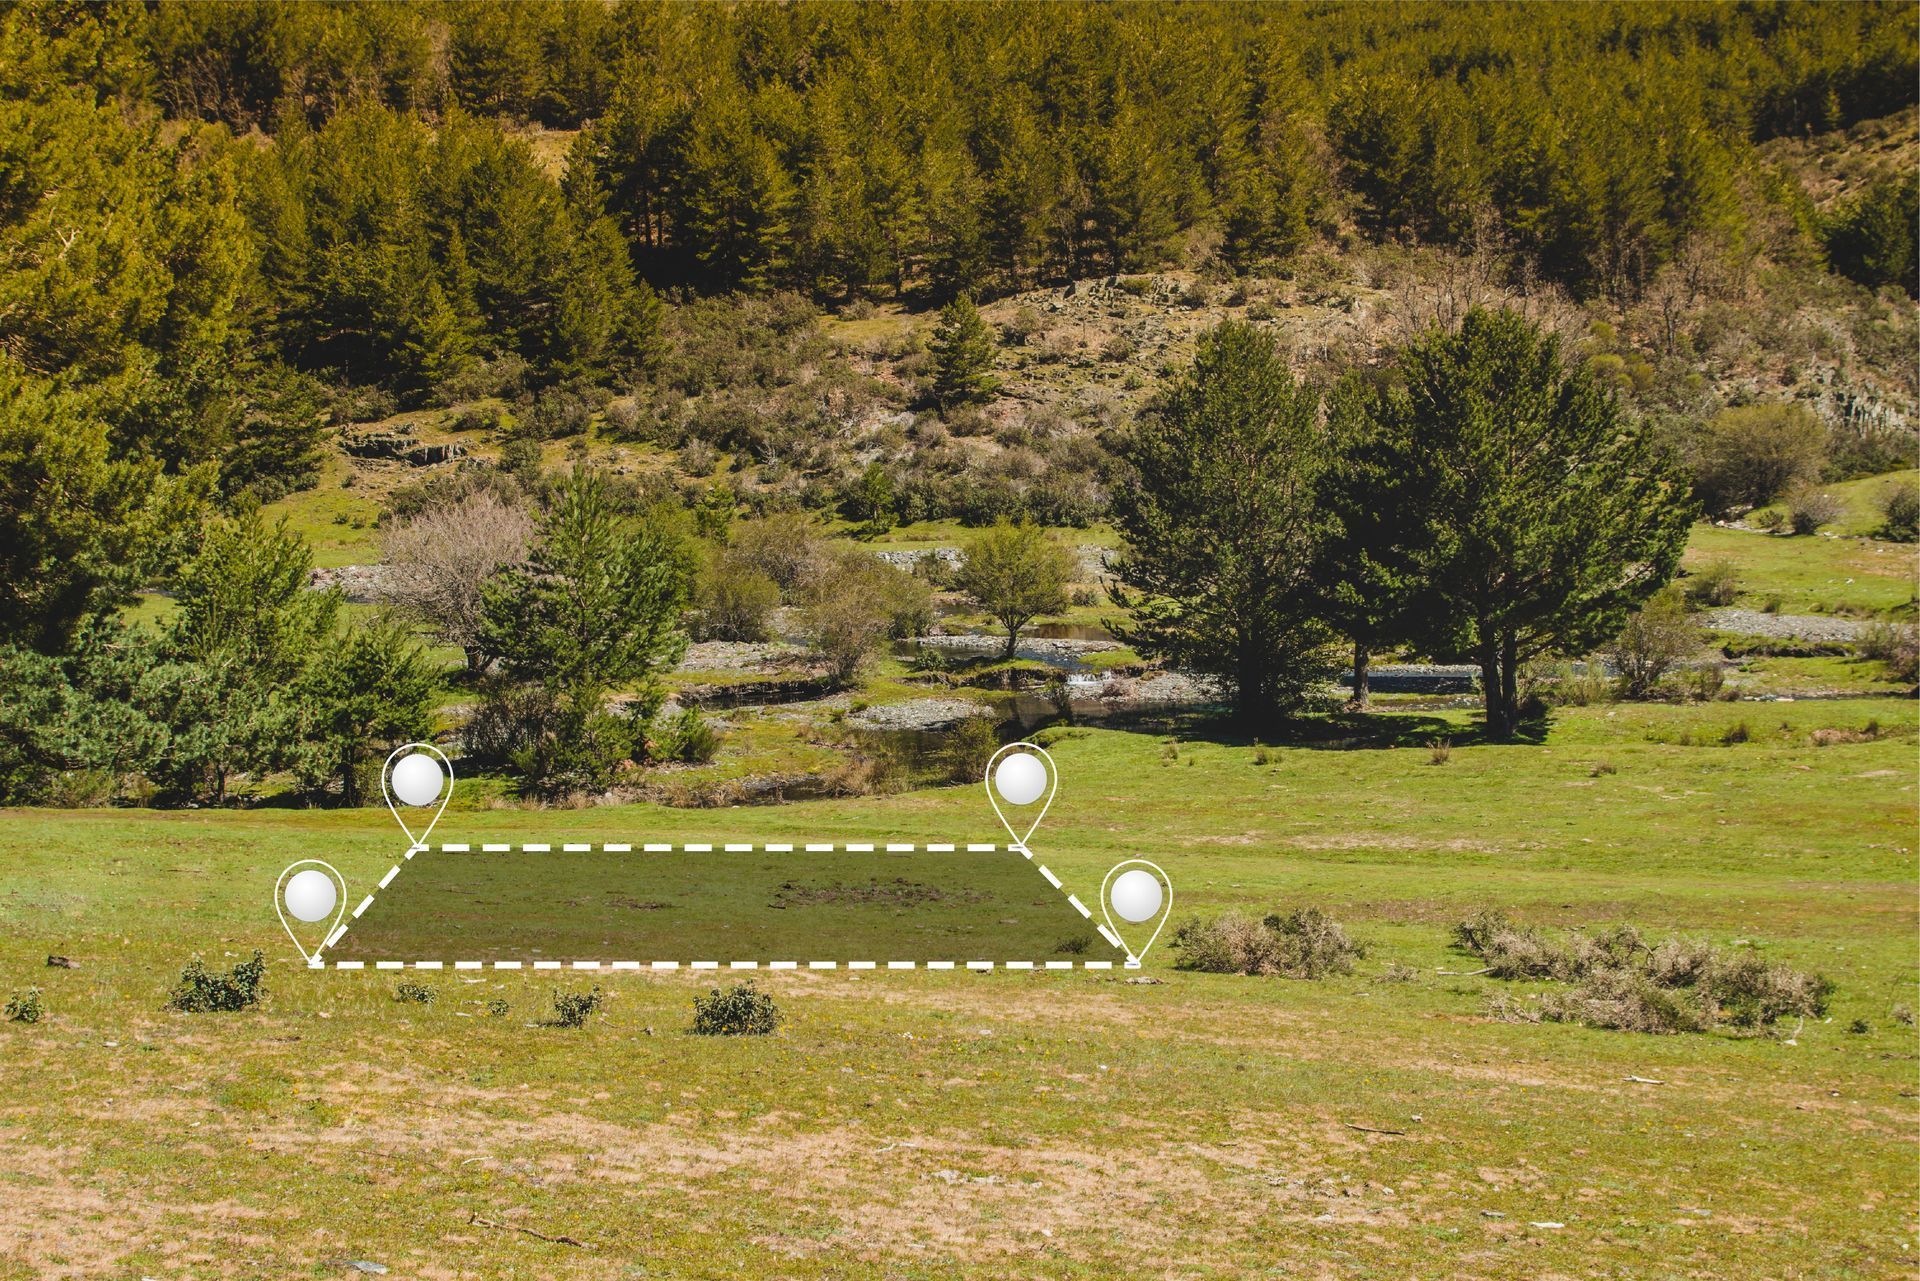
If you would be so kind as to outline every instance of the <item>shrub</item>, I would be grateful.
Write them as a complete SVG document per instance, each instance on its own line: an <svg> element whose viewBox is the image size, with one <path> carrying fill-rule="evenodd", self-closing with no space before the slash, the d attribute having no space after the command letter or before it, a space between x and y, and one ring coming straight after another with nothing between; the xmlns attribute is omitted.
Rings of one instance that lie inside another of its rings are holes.
<svg viewBox="0 0 1920 1281"><path fill-rule="evenodd" d="M1802 487L1794 491L1788 498L1788 519L1793 534L1803 536L1813 534L1821 527L1839 519L1845 512L1845 503L1835 495L1808 487Z"/></svg>
<svg viewBox="0 0 1920 1281"><path fill-rule="evenodd" d="M1730 605L1738 598L1739 580L1737 568L1729 558L1717 558L1683 580L1683 589L1688 601L1698 607L1720 607Z"/></svg>
<svg viewBox="0 0 1920 1281"><path fill-rule="evenodd" d="M695 1013L692 1032L699 1035L772 1035L783 1017L771 995L758 990L750 980L725 990L712 989L706 997L694 997Z"/></svg>
<svg viewBox="0 0 1920 1281"><path fill-rule="evenodd" d="M1364 955L1364 948L1350 939L1339 925L1317 908L1310 907L1258 919L1233 911L1209 920L1186 921L1176 930L1172 945L1179 954L1178 968L1207 972L1281 976L1306 980L1352 972L1354 960Z"/></svg>
<svg viewBox="0 0 1920 1281"><path fill-rule="evenodd" d="M1723 513L1736 508L1764 506L1797 484L1809 482L1819 475L1827 453L1828 431L1806 407L1777 401L1726 409L1708 423L1695 443L1692 462L1697 491L1710 512Z"/></svg>
<svg viewBox="0 0 1920 1281"><path fill-rule="evenodd" d="M393 1000L398 1003L433 1004L437 999L437 989L429 985L408 981L402 981L393 990Z"/></svg>
<svg viewBox="0 0 1920 1281"><path fill-rule="evenodd" d="M729 550L710 557L697 579L695 593L696 613L693 630L696 639L758 642L768 639L770 618L781 599L780 589L771 577Z"/></svg>
<svg viewBox="0 0 1920 1281"><path fill-rule="evenodd" d="M1001 744L993 719L983 716L975 716L962 721L948 733L942 746L942 762L946 778L953 783L977 783L984 777L987 765Z"/></svg>
<svg viewBox="0 0 1920 1281"><path fill-rule="evenodd" d="M1881 508L1884 519L1877 532L1879 537L1891 541L1910 543L1920 539L1920 487L1910 482L1902 482L1888 488L1881 498Z"/></svg>
<svg viewBox="0 0 1920 1281"><path fill-rule="evenodd" d="M653 744L653 755L657 760L696 764L705 764L715 757L721 744L721 735L701 717L696 709L688 708L667 719L658 731Z"/></svg>
<svg viewBox="0 0 1920 1281"><path fill-rule="evenodd" d="M1902 682L1920 681L1920 627L1879 622L1872 625L1864 632L1857 643L1862 656L1883 663L1890 679Z"/></svg>
<svg viewBox="0 0 1920 1281"><path fill-rule="evenodd" d="M238 963L226 972L209 971L198 957L193 958L183 970L179 981L169 994L168 1008L183 1012L194 1013L238 1011L255 1005L264 993L265 967L262 952L256 948L249 960Z"/></svg>
<svg viewBox="0 0 1920 1281"><path fill-rule="evenodd" d="M1825 977L1767 963L1752 950L1720 951L1702 942L1671 938L1649 945L1636 929L1623 925L1593 935L1573 934L1556 941L1532 929L1513 925L1502 912L1479 912L1454 926L1453 943L1486 961L1487 972L1496 978L1550 980L1572 985L1545 995L1537 1006L1525 1006L1503 995L1494 999L1495 1016L1531 1021L1575 1022L1589 1026L1654 1033L1699 1032L1723 1025L1743 1030L1765 1029L1787 1016L1823 1016L1833 987Z"/></svg>
<svg viewBox="0 0 1920 1281"><path fill-rule="evenodd" d="M28 988L24 993L15 993L8 1001L0 1013L7 1021L31 1024L39 1022L44 1014L40 988Z"/></svg>
<svg viewBox="0 0 1920 1281"><path fill-rule="evenodd" d="M1652 596L1629 620L1609 650L1618 671L1621 695L1630 698L1644 698L1653 692L1669 671L1701 644L1701 633L1688 616L1682 592L1671 586Z"/></svg>
<svg viewBox="0 0 1920 1281"><path fill-rule="evenodd" d="M1603 970L1570 990L1548 993L1540 1003L1539 1016L1544 1021L1576 1023L1591 1027L1659 1034L1706 1031L1713 1022L1699 992L1662 987L1644 974L1625 970Z"/></svg>
<svg viewBox="0 0 1920 1281"><path fill-rule="evenodd" d="M819 571L824 557L821 540L806 517L793 513L777 513L760 520L739 523L732 531L728 551L729 556L764 575L776 585L784 601L796 601L804 583Z"/></svg>
<svg viewBox="0 0 1920 1281"><path fill-rule="evenodd" d="M554 1015L550 1025L569 1028L578 1028L584 1026L591 1015L602 1009L605 1003L605 997L600 987L596 984L591 990L583 992L555 991L552 996Z"/></svg>

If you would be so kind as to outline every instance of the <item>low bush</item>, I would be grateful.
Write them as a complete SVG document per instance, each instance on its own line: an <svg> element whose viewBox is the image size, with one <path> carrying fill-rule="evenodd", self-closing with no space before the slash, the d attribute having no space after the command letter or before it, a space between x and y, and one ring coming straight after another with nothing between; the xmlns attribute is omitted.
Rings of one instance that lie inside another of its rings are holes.
<svg viewBox="0 0 1920 1281"><path fill-rule="evenodd" d="M1910 543L1920 540L1920 487L1910 482L1902 482L1892 486L1880 497L1883 522L1877 531L1878 537L1891 541Z"/></svg>
<svg viewBox="0 0 1920 1281"><path fill-rule="evenodd" d="M606 999L600 987L596 984L590 991L555 991L552 997L554 1016L550 1025L568 1028L579 1028L584 1026L591 1015L603 1008Z"/></svg>
<svg viewBox="0 0 1920 1281"><path fill-rule="evenodd" d="M40 988L28 988L24 993L16 993L9 999L0 1015L4 1015L5 1021L33 1024L40 1021L44 1012Z"/></svg>
<svg viewBox="0 0 1920 1281"><path fill-rule="evenodd" d="M1688 601L1697 607L1719 607L1731 605L1737 598L1740 586L1737 568L1730 559L1720 558L1709 562L1699 570L1683 579L1682 587Z"/></svg>
<svg viewBox="0 0 1920 1281"><path fill-rule="evenodd" d="M1820 528L1837 520L1845 513L1845 503L1838 497L1828 492L1804 487L1790 494L1788 500L1788 520L1793 534L1803 536L1813 534Z"/></svg>
<svg viewBox="0 0 1920 1281"><path fill-rule="evenodd" d="M1365 955L1365 948L1348 937L1341 926L1317 908L1309 907L1259 919L1233 911L1212 919L1186 921L1176 931L1171 944L1179 954L1178 968L1207 972L1281 976L1312 981L1333 974L1351 973L1356 959Z"/></svg>
<svg viewBox="0 0 1920 1281"><path fill-rule="evenodd" d="M264 994L265 967L262 953L257 948L248 960L240 962L225 972L209 971L197 956L189 962L169 996L168 1008L182 1012L195 1013L236 1011L256 1005Z"/></svg>
<svg viewBox="0 0 1920 1281"><path fill-rule="evenodd" d="M771 577L730 550L710 557L697 578L694 603L696 609L691 630L695 639L759 642L769 639L771 615L781 602L781 589Z"/></svg>
<svg viewBox="0 0 1920 1281"><path fill-rule="evenodd" d="M665 720L657 729L653 739L651 755L657 760L696 764L708 763L717 755L721 742L721 734L704 720L696 709L688 708Z"/></svg>
<svg viewBox="0 0 1920 1281"><path fill-rule="evenodd" d="M1722 1025L1744 1031L1769 1029L1781 1018L1823 1016L1833 987L1825 977L1767 962L1753 949L1721 950L1699 941L1671 938L1650 945L1634 927L1623 925L1592 935L1577 932L1556 938L1511 922L1504 913L1481 911L1454 925L1452 933L1455 946L1484 960L1487 974L1500 979L1548 980L1568 985L1543 994L1538 1002L1523 1002L1503 993L1492 1000L1495 1016L1522 1021L1572 1022L1594 1027L1654 1033L1703 1032Z"/></svg>
<svg viewBox="0 0 1920 1281"><path fill-rule="evenodd" d="M1920 627L1879 622L1871 625L1856 642L1862 657L1883 663L1890 680L1912 682L1920 678Z"/></svg>
<svg viewBox="0 0 1920 1281"><path fill-rule="evenodd" d="M758 990L749 980L725 990L712 989L706 997L694 997L695 1016L692 1031L699 1035L772 1035L783 1017L771 995Z"/></svg>

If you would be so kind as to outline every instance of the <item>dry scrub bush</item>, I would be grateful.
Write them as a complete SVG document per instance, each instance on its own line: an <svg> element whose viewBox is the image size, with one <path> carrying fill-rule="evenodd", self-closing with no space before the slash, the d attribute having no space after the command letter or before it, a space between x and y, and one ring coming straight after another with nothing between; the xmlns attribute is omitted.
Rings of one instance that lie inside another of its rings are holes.
<svg viewBox="0 0 1920 1281"><path fill-rule="evenodd" d="M1594 1027L1654 1033L1702 1032L1721 1025L1746 1030L1771 1028L1782 1017L1823 1015L1833 986L1824 977L1767 962L1752 950L1718 950L1703 942L1671 938L1650 945L1634 927L1621 925L1593 935L1576 933L1554 940L1531 928L1513 925L1503 913L1480 911L1453 928L1454 944L1486 961L1486 972L1497 978L1549 980L1571 985L1542 995L1537 1002L1523 1002L1501 993L1490 1002L1494 1016L1517 1021L1572 1022Z"/></svg>
<svg viewBox="0 0 1920 1281"><path fill-rule="evenodd" d="M1206 972L1280 976L1311 980L1352 972L1355 959L1365 955L1364 947L1350 939L1339 925L1317 908L1308 907L1258 920L1246 914L1230 912L1207 921L1195 920L1181 924L1173 937L1173 947L1180 953L1179 968Z"/></svg>

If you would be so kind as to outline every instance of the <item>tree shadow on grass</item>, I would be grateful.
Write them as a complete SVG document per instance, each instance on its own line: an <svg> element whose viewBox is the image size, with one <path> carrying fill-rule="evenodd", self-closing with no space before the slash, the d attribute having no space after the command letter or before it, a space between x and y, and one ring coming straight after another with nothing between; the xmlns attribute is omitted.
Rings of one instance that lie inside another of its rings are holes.
<svg viewBox="0 0 1920 1281"><path fill-rule="evenodd" d="M1194 710L1112 725L1138 732L1170 735L1186 740L1236 747L1266 746L1330 751L1425 747L1443 739L1454 746L1474 746L1500 742L1487 736L1483 722L1464 725L1430 714L1414 711L1341 712L1285 718L1254 729L1223 711ZM1545 741L1550 726L1545 711L1525 716L1507 744L1538 744Z"/></svg>

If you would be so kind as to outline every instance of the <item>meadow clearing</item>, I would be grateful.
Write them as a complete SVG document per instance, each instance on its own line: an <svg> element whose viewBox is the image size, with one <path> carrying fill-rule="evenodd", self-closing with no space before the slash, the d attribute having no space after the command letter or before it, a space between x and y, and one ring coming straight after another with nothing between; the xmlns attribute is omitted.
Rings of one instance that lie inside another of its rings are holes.
<svg viewBox="0 0 1920 1281"><path fill-rule="evenodd" d="M416 1277L882 1277L1045 1276L1874 1277L1910 1275L1920 1257L1914 1172L1916 1096L1914 844L1915 708L1905 699L1560 708L1542 745L1478 745L1465 711L1376 713L1344 740L1262 750L1191 723L1177 737L1079 728L1050 733L1063 790L1034 844L1069 884L1091 888L1119 857L1154 857L1174 878L1174 920L1231 907L1323 906L1370 949L1353 974L1314 982L1183 973L1162 941L1140 973L758 973L787 1018L771 1039L690 1036L691 997L739 975L305 972L268 907L274 875L295 857L329 858L357 897L405 846L384 811L9 811L0 815L0 969L6 989L42 988L44 1021L0 1026L0 1276L346 1277L357 1260ZM1451 923L1489 904L1539 925L1677 932L1823 972L1838 985L1828 1016L1766 1036L1648 1035L1491 1018L1489 997L1543 986L1490 980L1448 943ZM437 838L902 839L996 834L977 788L947 786L882 797L700 812L639 806L540 812L454 805ZM165 994L190 955L229 965L258 946L271 958L264 1004L236 1014L169 1014ZM582 1029L546 1026L551 992L599 982L611 999ZM434 1004L396 1003L401 978L435 987Z"/></svg>

